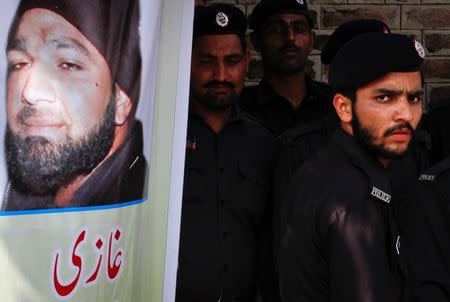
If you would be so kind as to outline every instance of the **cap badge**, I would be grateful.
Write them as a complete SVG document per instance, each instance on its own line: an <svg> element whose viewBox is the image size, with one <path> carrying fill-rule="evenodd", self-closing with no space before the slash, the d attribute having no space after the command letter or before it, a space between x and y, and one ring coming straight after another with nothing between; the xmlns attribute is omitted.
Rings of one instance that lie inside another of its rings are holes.
<svg viewBox="0 0 450 302"><path fill-rule="evenodd" d="M414 41L415 48L419 56L423 59L425 58L425 50L424 48L419 41L415 40Z"/></svg>
<svg viewBox="0 0 450 302"><path fill-rule="evenodd" d="M300 5L304 5L304 1L302 0L296 0Z"/></svg>
<svg viewBox="0 0 450 302"><path fill-rule="evenodd" d="M228 16L224 13L222 12L218 12L216 16L216 22L218 25L222 27L226 27L228 25L229 21L229 20Z"/></svg>

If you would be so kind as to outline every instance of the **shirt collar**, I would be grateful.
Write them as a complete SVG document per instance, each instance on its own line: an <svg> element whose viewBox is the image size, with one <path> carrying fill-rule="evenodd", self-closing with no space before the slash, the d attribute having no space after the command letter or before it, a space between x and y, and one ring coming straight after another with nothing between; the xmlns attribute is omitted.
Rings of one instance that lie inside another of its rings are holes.
<svg viewBox="0 0 450 302"><path fill-rule="evenodd" d="M286 98L278 94L264 77L258 85L258 95L257 100L260 105L265 105L271 102L274 102L277 98L281 98L287 102L290 102ZM307 75L305 75L305 81L306 93L305 97L302 101L300 107L304 104L311 101L310 95L311 97L312 92L317 91L322 91L318 87L316 83Z"/></svg>
<svg viewBox="0 0 450 302"><path fill-rule="evenodd" d="M231 123L233 123L238 122L243 120L243 113L236 101L232 106L232 110L231 115L229 119L226 124L227 125ZM193 107L189 106L189 118L191 119L195 119L204 120L191 108Z"/></svg>

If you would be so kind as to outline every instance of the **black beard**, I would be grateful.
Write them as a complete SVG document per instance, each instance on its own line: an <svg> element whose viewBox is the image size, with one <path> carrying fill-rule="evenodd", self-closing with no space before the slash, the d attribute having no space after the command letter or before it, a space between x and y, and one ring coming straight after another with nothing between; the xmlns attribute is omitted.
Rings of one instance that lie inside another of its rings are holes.
<svg viewBox="0 0 450 302"><path fill-rule="evenodd" d="M352 121L352 126L353 134L356 140L371 153L382 158L389 159L395 159L403 157L407 151L407 149L403 152L397 152L387 149L386 149L385 145L377 145L373 143L375 139L371 132L366 128L362 128L358 117L352 105L352 114L353 118ZM414 132L414 130L409 124L405 126L410 130L412 135Z"/></svg>
<svg viewBox="0 0 450 302"><path fill-rule="evenodd" d="M199 101L205 108L206 109L211 112L221 112L226 110L232 106L236 101L237 99L237 95L233 93L229 94L231 95L217 97L219 96L208 94L201 96L203 97L198 98Z"/></svg>
<svg viewBox="0 0 450 302"><path fill-rule="evenodd" d="M105 158L112 146L115 132L115 101L112 97L104 113L101 123L91 129L88 134L80 139L67 138L64 144L54 144L44 137L40 136L30 136L24 138L12 131L8 125L5 139L8 174L16 190L30 195L54 195L60 187L67 185L77 177L88 174Z"/></svg>
<svg viewBox="0 0 450 302"><path fill-rule="evenodd" d="M221 82L213 81L204 85L205 88L210 88L208 87L217 84L228 85L231 89L229 95L217 95L207 90L206 94L198 94L192 91L192 96L207 110L210 112L222 112L226 110L230 107L237 102L238 96L234 90L235 86L234 84L227 82Z"/></svg>

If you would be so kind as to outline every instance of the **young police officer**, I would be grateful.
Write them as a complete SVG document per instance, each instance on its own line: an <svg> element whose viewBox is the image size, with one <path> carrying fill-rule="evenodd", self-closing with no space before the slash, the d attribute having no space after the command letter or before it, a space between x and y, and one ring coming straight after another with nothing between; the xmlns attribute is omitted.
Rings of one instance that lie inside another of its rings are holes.
<svg viewBox="0 0 450 302"><path fill-rule="evenodd" d="M296 187L289 185L292 177L305 161L312 157L320 150L326 146L330 137L339 126L330 115L329 117L311 123L309 127L299 127L288 131L292 136L290 142L286 143L280 154L274 175L275 181L274 192L275 210L280 212L275 212L275 226L280 229L275 230L276 239L275 237L276 248L280 241L279 236L284 232L290 213L291 215L292 198L296 193ZM382 21L371 19L360 19L347 22L341 25L332 33L324 47L321 54L322 63L328 65L332 62L337 52L350 40L359 35L371 32L391 33L389 27Z"/></svg>
<svg viewBox="0 0 450 302"><path fill-rule="evenodd" d="M266 218L270 216L270 191L272 162L277 146L277 140L271 133L240 110L236 103L242 88L250 57L245 45L246 17L238 8L228 5L198 6L195 12L191 72L190 109L188 123L183 202L181 229L179 263L176 301L254 301L257 294L257 289L266 290L268 286L260 284L263 269L273 265L272 258L263 259L263 253L269 249L263 247L263 239L271 237L264 230L271 227Z"/></svg>
<svg viewBox="0 0 450 302"><path fill-rule="evenodd" d="M402 297L404 266L399 258L400 248L399 234L391 209L390 179L386 166L390 160L404 154L421 117L423 86L420 70L424 55L424 51L420 43L402 35L379 33L369 33L355 37L340 49L331 63L330 83L336 89L333 104L339 117L341 126L331 139L329 146L313 160L304 164L293 181L297 187L297 194L293 201L293 218L283 239L280 263L281 294L285 301L397 301Z"/></svg>
<svg viewBox="0 0 450 302"><path fill-rule="evenodd" d="M402 240L410 274L410 287L412 291L411 301L432 301L437 302L450 300L450 241L450 207L449 202L450 192L449 188L450 178L450 157L448 157L423 173L418 180L418 186L409 186L406 195L409 202L401 207L401 224Z"/></svg>

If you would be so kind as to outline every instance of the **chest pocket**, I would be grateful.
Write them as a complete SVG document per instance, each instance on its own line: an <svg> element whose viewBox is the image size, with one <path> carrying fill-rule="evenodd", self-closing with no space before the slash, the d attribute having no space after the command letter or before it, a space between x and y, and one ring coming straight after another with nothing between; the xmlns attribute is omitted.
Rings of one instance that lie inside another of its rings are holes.
<svg viewBox="0 0 450 302"><path fill-rule="evenodd" d="M246 161L239 161L237 175L233 182L233 195L234 197L232 203L234 208L244 210L251 214L262 216L269 202L271 195L271 172L268 163L263 162L258 164L245 162Z"/></svg>
<svg viewBox="0 0 450 302"><path fill-rule="evenodd" d="M203 179L203 172L201 168L190 165L186 165L184 173L183 190L183 204L197 204L201 203L204 198L205 190L205 185Z"/></svg>

